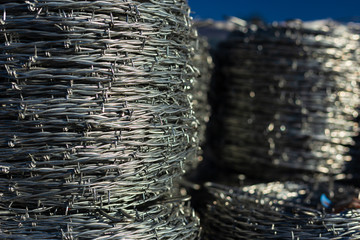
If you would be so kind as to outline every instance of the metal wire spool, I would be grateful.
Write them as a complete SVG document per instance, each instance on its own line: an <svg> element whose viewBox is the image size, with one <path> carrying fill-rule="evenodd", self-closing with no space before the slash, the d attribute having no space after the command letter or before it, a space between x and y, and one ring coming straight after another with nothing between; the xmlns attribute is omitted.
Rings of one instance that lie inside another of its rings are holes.
<svg viewBox="0 0 360 240"><path fill-rule="evenodd" d="M0 56L0 116L0 223L1 237L8 239L160 239L195 239L199 230L196 217L188 214L179 200L171 204L165 204L180 195L171 191L173 181L182 175L184 162L196 149L196 121L191 109L189 90L196 72L190 62L192 56L194 36L191 27L188 7L186 1L112 1L41 0L37 1L2 1L0 5L2 19L0 23L2 46Z"/></svg>
<svg viewBox="0 0 360 240"><path fill-rule="evenodd" d="M199 223L197 219L190 208L177 204L160 204L162 205L152 206L143 211L137 211L136 215L122 216L121 214L115 217L106 213L105 211L95 211L85 214L80 212L72 214L70 210L68 215L60 214L49 215L33 211L23 211L18 220L11 220L2 221L0 236L3 239L197 239L197 232L194 230L198 228ZM3 217L7 214L11 217L11 212L2 211Z"/></svg>
<svg viewBox="0 0 360 240"><path fill-rule="evenodd" d="M295 21L282 24L277 24L261 27L250 25L246 31L236 31L224 42L220 44L217 55L218 69L213 102L215 123L212 132L212 147L217 153L216 164L253 176L260 176L267 172L271 175L273 169L277 169L286 173L290 170L336 174L341 174L351 158L348 153L349 147L354 144L352 137L357 135L357 124L353 119L357 117L358 95L359 91L357 83L359 78L358 65L355 53L359 45L357 40L358 36L352 32L345 26L329 21L322 21L306 23Z"/></svg>
<svg viewBox="0 0 360 240"><path fill-rule="evenodd" d="M320 201L320 197L321 191L314 191L314 188L309 185L290 182L280 183L279 181L266 184L260 184L247 186L240 188L230 188L225 186L212 183L208 183L207 188L213 198L212 202L209 201L206 209L203 213L203 227L205 240L216 239L279 239L283 240L287 239L291 240L312 239L316 240L325 239L356 239L360 237L360 226L359 228L360 213L359 209L345 210L340 213L327 213L316 207ZM356 192L355 189L339 187L335 194L350 195Z"/></svg>

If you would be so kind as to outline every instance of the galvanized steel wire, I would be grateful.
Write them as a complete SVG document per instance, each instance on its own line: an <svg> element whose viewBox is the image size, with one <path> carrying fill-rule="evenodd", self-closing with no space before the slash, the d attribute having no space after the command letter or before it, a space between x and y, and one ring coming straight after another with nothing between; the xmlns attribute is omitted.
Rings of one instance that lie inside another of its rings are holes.
<svg viewBox="0 0 360 240"><path fill-rule="evenodd" d="M305 22L293 21L285 23L275 23L271 25L258 26L253 24L232 33L228 39L220 44L216 56L218 65L212 103L214 110L211 148L216 152L215 163L219 166L257 177L265 175L262 169L269 173L277 169L285 173L291 170L302 170L310 173L341 174L352 159L349 153L349 147L354 144L353 137L358 136L358 125L355 120L357 116L358 97L359 63L357 55L359 51L359 35L350 30L347 26L330 21Z"/></svg>
<svg viewBox="0 0 360 240"><path fill-rule="evenodd" d="M200 75L194 83L193 90L193 106L195 114L199 123L198 131L199 145L202 145L206 140L206 135L205 135L207 124L209 120L210 114L210 106L208 102L208 94L211 80L212 76L212 71L214 66L210 52L210 47L208 42L206 38L200 37L196 47L197 53L194 57L194 64L199 71Z"/></svg>
<svg viewBox="0 0 360 240"><path fill-rule="evenodd" d="M259 184L236 188L238 187L231 188L226 186L213 183L207 183L207 188L212 197L208 201L207 207L203 214L204 240L217 239L225 240L246 239L284 239L294 240L311 239L315 240L336 239L356 239L360 237L360 225L359 227L360 214L360 210L346 210L340 213L327 213L316 207L320 202L320 197L321 191L315 191L313 186L307 184L290 182L274 182L266 184ZM352 194L359 190L351 188L339 187L338 190L343 195Z"/></svg>
<svg viewBox="0 0 360 240"><path fill-rule="evenodd" d="M198 220L189 207L184 204L185 200L172 191L173 182L183 174L183 166L189 157L194 155L197 144L196 133L197 123L191 108L191 98L189 94L196 71L191 62L194 51L193 43L195 36L190 23L189 8L185 1L161 0L122 1L109 0L95 1L57 0L35 1L1 1L0 8L2 18L0 22L2 46L0 56L1 67L0 72L0 163L1 167L0 182L0 236L4 239L195 239L198 234Z"/></svg>

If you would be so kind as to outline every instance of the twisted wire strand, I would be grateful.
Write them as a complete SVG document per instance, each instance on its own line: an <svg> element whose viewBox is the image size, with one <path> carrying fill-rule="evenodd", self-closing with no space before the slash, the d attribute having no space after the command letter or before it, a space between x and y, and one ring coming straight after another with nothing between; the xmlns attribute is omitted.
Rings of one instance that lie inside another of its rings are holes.
<svg viewBox="0 0 360 240"><path fill-rule="evenodd" d="M209 120L210 114L210 107L207 95L209 90L211 77L212 75L212 70L214 66L210 52L210 47L208 42L205 37L200 37L198 41L197 53L194 57L194 64L200 72L200 75L194 83L193 91L193 103L195 115L199 122L198 133L199 145L203 145L206 139L205 133L207 124Z"/></svg>
<svg viewBox="0 0 360 240"><path fill-rule="evenodd" d="M86 214L82 213L72 213L69 209L69 215L64 215L56 214L48 216L45 209L38 209L34 211L26 211L22 208L21 221L9 221L3 222L0 236L4 239L156 239L156 237L167 239L195 239L194 228L197 228L198 223L194 214L190 208L181 204L166 204L162 206L159 205L146 209L146 212L138 211L134 214L133 218L124 217L117 213L118 216L113 216L114 213L107 214L105 211L91 211Z"/></svg>
<svg viewBox="0 0 360 240"><path fill-rule="evenodd" d="M212 60L210 53L210 47L207 39L203 37L199 37L195 43L194 41L194 48L196 53L193 57L193 63L196 68L198 75L193 82L192 92L191 96L191 100L193 111L198 123L197 128L196 136L198 140L198 149L195 156L191 157L192 161L188 161L185 167L187 172L191 172L191 170L194 170L203 159L203 147L206 141L206 134L207 124L209 120L210 116L210 106L208 100L208 94L210 86L210 82L212 74L212 70L214 66Z"/></svg>
<svg viewBox="0 0 360 240"><path fill-rule="evenodd" d="M360 233L360 229L358 225L360 214L360 210L346 210L340 213L325 213L316 207L320 199L321 189L316 190L311 185L307 184L291 182L273 182L265 184L259 184L247 186L239 188L235 187L230 187L213 183L207 183L207 188L213 199L208 201L207 208L203 212L204 239L307 239L355 239L359 237ZM339 193L346 195L353 193L356 189L343 187L339 187Z"/></svg>
<svg viewBox="0 0 360 240"><path fill-rule="evenodd" d="M193 51L194 32L191 28L189 9L185 1L125 1L105 0L101 1L47 0L43 1L2 1L0 8L2 12L1 26L0 85L0 163L1 167L0 188L1 230L6 238L73 239L153 239L157 238L172 239L181 236L191 239L196 238L198 230L195 216L185 217L184 207L147 207L141 211L137 208L162 198L172 198L173 181L183 174L183 166L189 157L193 155L197 144L195 132L197 125L191 108L189 91L196 72L191 62ZM142 221L115 226L92 212L98 208L105 209L111 215L121 212L137 212L144 216ZM159 221L152 222L158 215Z"/></svg>

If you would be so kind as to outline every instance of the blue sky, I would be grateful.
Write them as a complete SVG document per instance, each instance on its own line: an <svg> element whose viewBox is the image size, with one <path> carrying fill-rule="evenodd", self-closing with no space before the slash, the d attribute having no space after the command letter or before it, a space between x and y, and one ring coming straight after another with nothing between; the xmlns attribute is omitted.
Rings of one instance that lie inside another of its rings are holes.
<svg viewBox="0 0 360 240"><path fill-rule="evenodd" d="M351 17L356 17L360 21L360 0L246 0L187 0L192 10L192 16L197 19L203 19L212 18L218 20L222 20L224 16L235 16L243 18L248 18L255 15L260 16L266 21L280 21L298 18L304 20L312 20L328 18L332 18L336 20L342 20L346 21Z"/></svg>

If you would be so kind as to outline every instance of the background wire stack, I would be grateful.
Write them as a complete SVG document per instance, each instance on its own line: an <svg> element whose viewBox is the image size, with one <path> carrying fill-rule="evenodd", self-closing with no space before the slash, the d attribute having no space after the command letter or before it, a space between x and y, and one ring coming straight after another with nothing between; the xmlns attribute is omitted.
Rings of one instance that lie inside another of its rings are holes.
<svg viewBox="0 0 360 240"><path fill-rule="evenodd" d="M221 42L225 40L231 32L237 29L238 29L238 24L234 23L232 20L238 21L239 19L234 17L230 17L227 21L215 21L211 19L203 20L196 20L194 21L194 25L198 31L199 36L205 37L207 40L211 48L216 48L216 47L220 41ZM245 20L241 20L239 21L243 21Z"/></svg>
<svg viewBox="0 0 360 240"><path fill-rule="evenodd" d="M198 233L198 220L191 210L185 203L188 199L182 198L172 190L173 182L183 174L183 165L188 156L193 156L197 143L195 132L196 121L191 109L189 90L196 73L190 62L193 52L194 32L191 28L188 6L185 1L80 1L70 0L64 1L48 0L44 1L2 1L0 8L2 12L1 29L2 33L0 99L0 163L1 167L0 184L0 199L1 238L10 239L28 238L45 239L55 238L74 239L195 239Z"/></svg>
<svg viewBox="0 0 360 240"><path fill-rule="evenodd" d="M203 145L206 140L206 130L207 124L209 120L210 114L210 106L208 102L208 93L210 85L212 74L213 65L212 58L210 54L210 47L206 38L200 36L196 49L197 53L194 57L194 64L200 72L200 75L194 83L193 90L193 101L192 101L196 117L199 122L198 132L199 145Z"/></svg>
<svg viewBox="0 0 360 240"><path fill-rule="evenodd" d="M312 239L316 240L325 239L355 239L360 237L360 228L358 224L360 216L360 210L345 210L339 213L327 213L323 211L317 206L320 202L320 195L329 189L322 189L320 186L316 189L310 185L290 182L271 182L273 183L252 185L240 188L230 188L225 186L212 183L208 183L207 187L212 197L207 199L209 199L206 211L203 212L204 240L217 239L288 239ZM338 187L335 195L342 198L351 197L358 193L358 190L352 188Z"/></svg>
<svg viewBox="0 0 360 240"><path fill-rule="evenodd" d="M360 150L359 152L360 146L360 137L358 134L354 139L355 145L350 148L350 153L353 159L354 160L350 162L346 172L349 176L349 178L355 180L351 183L358 185L356 186L359 186L358 179L360 179L360 165L358 162L360 159ZM347 26L349 27L351 31L355 33L354 37L360 44L360 24L358 23L348 23ZM360 48L358 48L355 54L356 58L357 56L357 61L360 62ZM360 117L359 115L356 119L357 122L360 123ZM360 112L360 107L356 109L359 114ZM360 71L358 71L358 75L360 75Z"/></svg>
<svg viewBox="0 0 360 240"><path fill-rule="evenodd" d="M295 21L287 23L262 26L251 25L244 31L236 31L224 42L220 44L217 52L218 74L213 94L217 101L213 101L214 123L211 131L212 147L217 154L214 160L220 166L253 176L262 177L269 174L268 178L273 179L279 176L274 170L281 171L291 177L290 170L338 174L342 173L351 158L348 154L349 146L354 144L352 137L357 136L357 124L353 119L358 115L355 110L358 105L358 63L354 53L358 47L357 35L351 32L347 27L331 21L322 21L305 23Z"/></svg>

